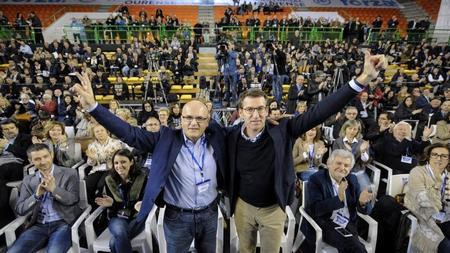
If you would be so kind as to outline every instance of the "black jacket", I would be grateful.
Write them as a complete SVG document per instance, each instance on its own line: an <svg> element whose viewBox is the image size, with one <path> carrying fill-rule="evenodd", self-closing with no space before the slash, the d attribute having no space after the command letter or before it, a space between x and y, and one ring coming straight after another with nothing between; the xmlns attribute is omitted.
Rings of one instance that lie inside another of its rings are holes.
<svg viewBox="0 0 450 253"><path fill-rule="evenodd" d="M295 177L293 164L292 149L294 143L297 138L310 129L325 121L327 118L336 113L348 103L358 93L348 85L345 85L336 92L326 98L303 114L293 118L280 121L278 126L270 125L265 125L275 148L275 157L274 164L275 168L274 177L274 188L277 201L279 206L284 210L286 206L290 204L294 196ZM234 212L239 190L239 181L236 162L237 158L238 144L239 136L241 132L242 123L227 130L227 145L229 161L229 189L231 208L231 216Z"/></svg>

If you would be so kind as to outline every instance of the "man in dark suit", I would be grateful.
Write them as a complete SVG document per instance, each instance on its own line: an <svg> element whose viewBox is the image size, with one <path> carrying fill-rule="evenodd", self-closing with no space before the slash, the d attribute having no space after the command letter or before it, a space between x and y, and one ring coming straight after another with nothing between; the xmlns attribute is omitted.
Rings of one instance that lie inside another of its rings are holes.
<svg viewBox="0 0 450 253"><path fill-rule="evenodd" d="M46 144L33 144L27 151L29 159L38 170L37 174L25 176L21 186L19 198L15 208L18 215L25 215L31 211L31 218L26 230L23 232L8 251L12 253L29 252L34 252L47 246L47 252L66 252L71 246L71 225L79 215L81 211L78 205L79 199L79 180L77 171L69 168L60 167L53 164L53 155L49 148Z"/></svg>
<svg viewBox="0 0 450 253"><path fill-rule="evenodd" d="M167 253L187 252L194 238L197 251L202 252L215 252L218 208L217 202L219 190L223 189L224 185L226 165L225 148L225 134L218 124L210 123L210 116L207 106L203 103L197 100L186 103L182 109L181 124L182 129L174 130L162 126L160 132L153 133L137 127L133 127L118 118L96 102L88 76L84 72L84 76L77 75L83 86L76 84L74 90L82 96L81 100L83 107L88 109L93 117L113 134L129 145L145 152L152 152L152 163L141 209L136 222L144 221L156 201L162 199L166 205L164 221L164 230L167 243Z"/></svg>
<svg viewBox="0 0 450 253"><path fill-rule="evenodd" d="M322 229L323 237L323 241L334 247L336 247L340 253L349 253L366 252L364 245L359 241L357 229L357 212L366 213L367 206L373 198L373 194L368 192L368 190L361 191L356 176L350 173L355 161L352 153L346 150L338 149L333 151L328 159L327 164L328 170L321 170L311 176L307 185L306 206L306 210ZM306 242L314 244L315 232L309 224L303 222L302 231L306 238ZM351 233L351 236L345 237L335 229L340 227Z"/></svg>
<svg viewBox="0 0 450 253"><path fill-rule="evenodd" d="M308 101L309 98L309 94L307 92L307 87L305 87L305 79L303 75L298 75L294 84L291 85L288 92L287 113L290 114L294 114L295 112L298 101Z"/></svg>
<svg viewBox="0 0 450 253"><path fill-rule="evenodd" d="M430 124L435 124L439 121L443 120L447 120L450 112L450 100L447 100L442 103L439 110L434 113L431 118Z"/></svg>
<svg viewBox="0 0 450 253"><path fill-rule="evenodd" d="M31 144L31 137L27 134L19 133L17 122L11 119L6 119L0 123L3 136L0 140L0 209L5 211L0 220L0 226L4 225L13 219L12 211L9 206L9 198L10 188L6 186L6 183L13 181L21 180L23 177L23 167L27 162L26 150Z"/></svg>
<svg viewBox="0 0 450 253"><path fill-rule="evenodd" d="M362 91L372 79L377 78L380 69L386 66L385 57L381 55L375 56L366 53L363 74L321 101L302 115L289 119L282 119L277 126L266 124L266 119L268 115L267 106L267 98L264 92L258 89L250 89L241 94L239 102L239 113L244 122L227 130L227 143L229 166L229 192L231 207L231 214L235 214L236 228L239 239L239 249L240 253L254 252L256 247L257 233L259 231L262 252L278 252L285 223L285 207L291 203L294 195L295 178L292 154L292 147L295 140L308 130L320 124L347 104L357 93Z"/></svg>

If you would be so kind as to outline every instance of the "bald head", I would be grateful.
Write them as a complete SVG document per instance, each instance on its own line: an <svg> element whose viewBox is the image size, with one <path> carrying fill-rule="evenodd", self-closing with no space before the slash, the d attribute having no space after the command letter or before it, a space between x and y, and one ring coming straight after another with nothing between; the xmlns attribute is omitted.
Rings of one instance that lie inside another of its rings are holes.
<svg viewBox="0 0 450 253"><path fill-rule="evenodd" d="M193 110L197 111L201 109L202 109L203 106L205 110L206 108L206 114L209 114L208 111L209 111L207 105L201 101L199 100L191 100L184 105L182 109L182 113L184 113L186 109L187 110ZM205 116L206 117L208 115L205 115Z"/></svg>
<svg viewBox="0 0 450 253"><path fill-rule="evenodd" d="M209 112L207 106L202 102L197 100L193 100L185 104L182 109L182 113L181 124L183 132L187 138L194 142L196 142L204 133L209 123Z"/></svg>

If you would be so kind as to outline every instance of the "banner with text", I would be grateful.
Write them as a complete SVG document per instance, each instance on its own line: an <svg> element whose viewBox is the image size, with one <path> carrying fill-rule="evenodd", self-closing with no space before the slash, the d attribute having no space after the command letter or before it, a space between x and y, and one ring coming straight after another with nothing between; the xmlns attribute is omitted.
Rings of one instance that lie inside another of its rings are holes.
<svg viewBox="0 0 450 253"><path fill-rule="evenodd" d="M134 5L233 5L233 0L0 0L0 5L3 4L57 4L80 5L92 4L93 5L117 5L121 4ZM283 5L286 4L299 7L314 7L357 8L403 8L396 0L255 0L250 0L247 2L255 2L262 3L277 2Z"/></svg>

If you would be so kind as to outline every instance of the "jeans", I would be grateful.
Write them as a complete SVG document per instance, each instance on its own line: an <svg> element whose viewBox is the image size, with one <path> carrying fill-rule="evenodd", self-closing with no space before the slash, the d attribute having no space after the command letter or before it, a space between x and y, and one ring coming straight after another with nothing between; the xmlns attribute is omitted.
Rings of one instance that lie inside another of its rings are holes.
<svg viewBox="0 0 450 253"><path fill-rule="evenodd" d="M167 253L173 253L188 252L193 239L195 239L195 247L198 253L208 253L216 251L216 240L218 208L217 205L215 205L197 213L186 212L175 210L170 208L166 208L164 219L164 230L167 246Z"/></svg>
<svg viewBox="0 0 450 253"><path fill-rule="evenodd" d="M112 253L132 252L131 240L145 229L145 220L138 223L135 218L129 222L123 218L114 217L109 221L108 228L111 232L112 236L109 243L110 249Z"/></svg>
<svg viewBox="0 0 450 253"><path fill-rule="evenodd" d="M273 75L272 89L272 93L274 97L274 98L277 102L281 102L283 93L283 89L282 86L285 81L288 78L284 75Z"/></svg>
<svg viewBox="0 0 450 253"><path fill-rule="evenodd" d="M235 74L225 74L224 76L225 86L226 84L227 93L225 94L225 98L228 99L229 102L236 102L238 98L237 89L237 75Z"/></svg>
<svg viewBox="0 0 450 253"><path fill-rule="evenodd" d="M7 252L12 253L35 252L47 246L47 253L53 253L67 252L71 245L71 228L65 221L61 220L45 224L41 224L37 223L22 233L12 246Z"/></svg>

